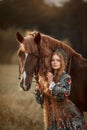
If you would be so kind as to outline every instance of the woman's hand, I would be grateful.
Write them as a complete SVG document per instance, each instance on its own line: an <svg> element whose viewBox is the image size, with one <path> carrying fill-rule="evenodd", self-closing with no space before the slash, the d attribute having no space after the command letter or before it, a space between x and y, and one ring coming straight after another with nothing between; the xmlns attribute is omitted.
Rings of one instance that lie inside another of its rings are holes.
<svg viewBox="0 0 87 130"><path fill-rule="evenodd" d="M50 84L53 80L53 74L50 72L47 73L48 83Z"/></svg>

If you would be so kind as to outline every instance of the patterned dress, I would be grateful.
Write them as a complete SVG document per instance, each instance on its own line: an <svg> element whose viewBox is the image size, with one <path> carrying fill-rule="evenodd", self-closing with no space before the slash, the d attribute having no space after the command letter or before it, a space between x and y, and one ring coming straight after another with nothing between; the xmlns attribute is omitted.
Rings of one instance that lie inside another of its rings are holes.
<svg viewBox="0 0 87 130"><path fill-rule="evenodd" d="M81 114L77 107L76 107L74 103L71 102L68 98L68 97L70 94L71 83L71 79L70 75L69 75L65 72L64 71L59 82L56 85L53 81L49 87L49 89L50 89L53 96L53 98L52 100L49 96L49 109L48 111L49 125L47 129L48 130L87 130L86 122L85 122L84 118ZM43 102L42 97L38 96L39 98L36 98L37 102L39 101L40 104L40 98Z"/></svg>

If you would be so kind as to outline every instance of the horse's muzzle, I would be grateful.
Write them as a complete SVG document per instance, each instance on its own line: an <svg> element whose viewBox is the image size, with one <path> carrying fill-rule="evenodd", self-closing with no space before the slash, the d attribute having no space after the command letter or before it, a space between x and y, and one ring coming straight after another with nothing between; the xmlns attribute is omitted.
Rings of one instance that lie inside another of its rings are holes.
<svg viewBox="0 0 87 130"><path fill-rule="evenodd" d="M30 89L31 85L31 83L24 84L23 81L23 79L20 83L20 86L24 91L28 91Z"/></svg>

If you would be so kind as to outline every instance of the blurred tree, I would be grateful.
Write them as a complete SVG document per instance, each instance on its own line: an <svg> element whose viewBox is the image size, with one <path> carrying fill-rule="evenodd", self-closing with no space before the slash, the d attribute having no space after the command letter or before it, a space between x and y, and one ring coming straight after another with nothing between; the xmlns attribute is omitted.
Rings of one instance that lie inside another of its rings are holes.
<svg viewBox="0 0 87 130"><path fill-rule="evenodd" d="M87 3L85 3L81 0L70 0L70 2L66 4L65 5L63 8L64 12L62 13L66 16L63 17L65 17L64 24L64 36L68 37L73 44L74 50L75 48L78 52L82 53L86 58L87 55L86 50L87 46L86 41L87 43L87 36L86 38L87 32L87 15L86 17L87 11Z"/></svg>
<svg viewBox="0 0 87 130"><path fill-rule="evenodd" d="M87 43L87 14L87 2L83 2L83 0L70 0L69 2L65 3L63 7L59 7L49 6L44 3L43 0L31 0L33 1L25 0L27 1L21 0L4 0L0 1L0 29L5 30L5 29L8 31L9 26L10 28L14 26L16 27L16 29L22 28L23 30L30 29L36 29L42 32L50 35L61 40L66 39L67 39L72 43L72 47L77 51L81 53L83 56L87 57L87 52L86 50L87 46L86 41ZM5 44L6 40L2 40L5 38L8 40L6 37L2 36L2 31L1 32L0 39L1 45L2 43L0 50L1 48L0 54L4 52L3 48ZM11 43L9 42L8 47L9 53L10 49L12 42ZM9 37L11 36L6 33L9 33L7 32L3 34L6 35ZM13 46L15 46L14 38L13 37ZM15 47L13 47L13 50L15 50ZM8 41L11 41L12 41L12 37L11 38L11 40ZM12 32L13 33L14 33L13 29Z"/></svg>

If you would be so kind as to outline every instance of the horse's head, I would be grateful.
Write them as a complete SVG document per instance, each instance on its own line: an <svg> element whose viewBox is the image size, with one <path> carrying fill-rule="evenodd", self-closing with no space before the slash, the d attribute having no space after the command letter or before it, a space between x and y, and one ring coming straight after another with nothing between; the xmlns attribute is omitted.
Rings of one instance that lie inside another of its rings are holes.
<svg viewBox="0 0 87 130"><path fill-rule="evenodd" d="M42 74L46 75L47 71L50 71L50 61L52 53L54 49L63 46L61 45L63 44L58 41L46 35L36 32L32 32L28 33L29 34L24 37L19 33L17 32L16 36L17 38L18 43L19 41L20 47L18 53L19 58L19 62L20 66L19 69L20 85L24 90L28 90L30 88L32 79L34 74L36 73L36 68L40 69L39 70L39 73ZM36 66L40 65L39 66L39 67Z"/></svg>
<svg viewBox="0 0 87 130"><path fill-rule="evenodd" d="M17 35L17 40L19 43L21 47L20 47L18 51L19 63L19 73L20 85L22 88L22 89L26 91L30 89L31 84L32 80L34 74L37 73L38 69L38 63L39 55L38 46L35 44L38 43L39 45L40 40L40 36L38 32L34 37L32 34L31 34L25 37L24 37L19 33L17 31L16 37Z"/></svg>

